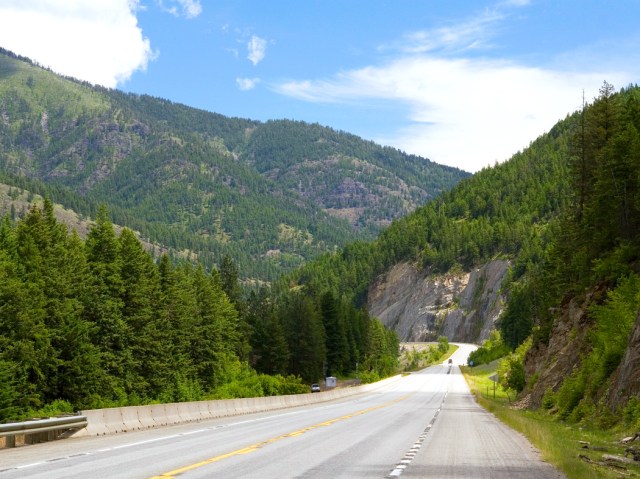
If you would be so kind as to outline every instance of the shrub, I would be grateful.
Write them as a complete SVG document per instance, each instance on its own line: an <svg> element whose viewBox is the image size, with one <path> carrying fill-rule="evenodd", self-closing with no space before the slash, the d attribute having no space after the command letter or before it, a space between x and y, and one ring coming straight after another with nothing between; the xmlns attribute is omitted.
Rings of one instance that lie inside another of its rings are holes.
<svg viewBox="0 0 640 479"><path fill-rule="evenodd" d="M74 412L73 406L67 401L58 399L49 404L48 404L41 408L34 410L32 409L27 412L26 416L30 418L46 418L58 416L64 414L70 414Z"/></svg>
<svg viewBox="0 0 640 479"><path fill-rule="evenodd" d="M530 337L518 347L515 352L510 354L500 362L498 369L498 373L501 385L505 388L514 390L518 393L522 391L526 384L526 380L524 366L524 358L532 343L532 338Z"/></svg>
<svg viewBox="0 0 640 479"><path fill-rule="evenodd" d="M481 347L469 355L469 362L473 361L473 365L476 366L482 364L487 364L508 354L512 350L503 342L500 331L493 330L490 335L489 339L486 340Z"/></svg>

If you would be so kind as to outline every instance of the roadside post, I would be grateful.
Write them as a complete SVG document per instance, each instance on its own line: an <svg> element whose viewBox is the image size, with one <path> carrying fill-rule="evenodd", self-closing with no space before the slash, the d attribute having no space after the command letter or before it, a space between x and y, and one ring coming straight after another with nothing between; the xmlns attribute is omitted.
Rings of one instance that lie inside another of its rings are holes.
<svg viewBox="0 0 640 479"><path fill-rule="evenodd" d="M493 398L495 401L496 397L496 385L498 381L498 374L496 373L490 376L489 375L489 379L493 381Z"/></svg>

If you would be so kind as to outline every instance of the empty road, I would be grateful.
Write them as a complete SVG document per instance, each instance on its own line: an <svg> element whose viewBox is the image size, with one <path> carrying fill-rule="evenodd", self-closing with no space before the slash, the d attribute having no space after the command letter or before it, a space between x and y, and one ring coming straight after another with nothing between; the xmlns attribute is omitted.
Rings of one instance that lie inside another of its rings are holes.
<svg viewBox="0 0 640 479"><path fill-rule="evenodd" d="M475 403L457 366L464 361L470 349L464 345L453 356L454 366L438 365L398 379L370 393L318 405L102 437L76 438L0 451L0 479L111 478L169 479L224 478L262 479L269 478L448 478L536 479L565 477L539 459L535 451L523 437L504 426Z"/></svg>

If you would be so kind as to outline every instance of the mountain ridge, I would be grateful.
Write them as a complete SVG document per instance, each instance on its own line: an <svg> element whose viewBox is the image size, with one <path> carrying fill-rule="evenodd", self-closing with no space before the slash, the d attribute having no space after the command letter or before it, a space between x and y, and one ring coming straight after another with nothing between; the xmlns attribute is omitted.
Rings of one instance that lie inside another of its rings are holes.
<svg viewBox="0 0 640 479"><path fill-rule="evenodd" d="M244 276L272 279L314 257L357 239L371 239L392 221L430 200L469 174L446 166L319 125L289 120L258 121L232 118L145 95L126 94L61 77L5 50L0 50L0 169L5 183L18 187L17 177L41 182L41 193L52 196L53 201L64 203L74 196L73 204L65 204L86 216L94 216L100 203L108 206L115 223L133 228L152 241L176 250L190 249L209 268L219 263L224 255L235 257Z"/></svg>

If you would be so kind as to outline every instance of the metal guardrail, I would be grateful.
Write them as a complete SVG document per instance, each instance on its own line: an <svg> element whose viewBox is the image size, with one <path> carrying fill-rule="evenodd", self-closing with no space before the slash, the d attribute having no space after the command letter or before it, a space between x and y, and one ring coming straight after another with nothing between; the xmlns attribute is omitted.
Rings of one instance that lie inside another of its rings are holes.
<svg viewBox="0 0 640 479"><path fill-rule="evenodd" d="M66 416L46 419L26 421L22 422L0 424L0 437L5 437L5 447L15 447L16 439L16 435L24 435L26 444L55 440L66 431L74 429L80 429L86 427L88 423L86 416Z"/></svg>

